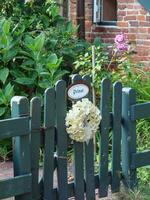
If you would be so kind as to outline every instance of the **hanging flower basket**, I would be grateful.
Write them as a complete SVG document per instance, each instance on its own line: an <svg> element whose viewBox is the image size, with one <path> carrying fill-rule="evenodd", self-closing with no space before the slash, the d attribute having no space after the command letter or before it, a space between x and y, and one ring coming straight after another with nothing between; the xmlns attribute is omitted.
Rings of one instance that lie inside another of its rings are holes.
<svg viewBox="0 0 150 200"><path fill-rule="evenodd" d="M71 110L67 113L66 120L66 130L69 135L69 137L73 140L77 142L84 142L88 143L90 139L94 138L93 137L96 133L99 127L99 126L101 119L100 110L90 101L86 98L85 98L73 105Z"/></svg>

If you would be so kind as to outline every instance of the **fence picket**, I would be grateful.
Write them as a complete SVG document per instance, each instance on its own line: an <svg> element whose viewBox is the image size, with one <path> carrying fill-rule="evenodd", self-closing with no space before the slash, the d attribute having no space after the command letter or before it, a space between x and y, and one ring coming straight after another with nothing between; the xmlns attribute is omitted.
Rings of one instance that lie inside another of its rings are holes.
<svg viewBox="0 0 150 200"><path fill-rule="evenodd" d="M121 123L122 105L122 86L120 82L116 82L113 86L113 98L112 107L113 121L113 125L112 142L112 188L111 186L112 192L119 192L120 186L120 181L121 165L120 160L121 162Z"/></svg>
<svg viewBox="0 0 150 200"><path fill-rule="evenodd" d="M66 85L65 81L61 80L62 81L58 81L56 85L56 119L57 137L57 164L58 182L58 199L61 200L66 200L68 196L68 191L67 170L67 136L65 124L66 108Z"/></svg>
<svg viewBox="0 0 150 200"><path fill-rule="evenodd" d="M110 102L110 81L107 79L103 79L102 83L101 84L101 104L100 109L101 107L101 113L102 117L100 129L100 138L101 136L100 143L100 173L99 171L100 176L99 195L101 197L106 197L108 192L109 179L108 174L108 155L109 137L110 118L109 108Z"/></svg>
<svg viewBox="0 0 150 200"><path fill-rule="evenodd" d="M94 145L93 140L90 140L88 144L85 143L84 146L85 144L85 173L86 189L86 200L94 200L95 198L95 185L94 168ZM90 89L91 79L89 76L84 76L83 79L89 86ZM88 97L91 101L92 99L92 97L91 92L90 90Z"/></svg>
<svg viewBox="0 0 150 200"><path fill-rule="evenodd" d="M78 142L74 142L74 147L73 145L74 151L74 178L75 194L75 199L78 200L83 200L84 198L84 172L83 155L83 143ZM80 75L76 75L72 77L72 82L75 83L82 80L82 79Z"/></svg>
<svg viewBox="0 0 150 200"><path fill-rule="evenodd" d="M108 187L110 184L113 192L118 192L120 188L120 181L122 180L124 184L132 189L136 186L137 182L136 172L136 168L149 164L149 158L150 152L144 152L136 153L136 120L142 117L148 117L148 112L144 111L148 108L148 103L144 104L136 104L136 100L135 91L130 88L122 88L121 83L117 82L113 85L112 114L110 111L110 80L104 79L101 86L101 98L100 107L102 116L102 120L100 126L100 154L99 175L94 175L94 143L91 139L88 144L77 142L73 142L74 166L74 181L68 184L67 175L67 154L68 140L66 131L65 120L67 108L66 93L66 82L61 80L57 82L55 88L50 88L45 91L44 100L44 125L42 129L43 134L44 154L44 168L43 179L39 182L39 154L41 134L40 135L41 111L41 104L40 99L36 97L31 100L29 112L29 103L26 97L13 97L11 102L12 114L12 119L0 120L0 125L1 129L0 134L0 138L13 138L13 148L14 178L3 180L0 181L0 189L1 187L0 197L3 198L14 196L16 200L38 200L42 199L47 200L66 200L74 195L76 200L95 200L95 189L99 188L99 197L106 197L108 192ZM109 135L110 125L112 128L112 158L112 171L108 173L109 157ZM90 86L91 81L88 75L82 78L79 74L72 77L72 83L79 83L83 81ZM54 170L55 166L57 170L58 187L54 188ZM91 90L87 97L92 100ZM145 115L139 113L143 108ZM54 158L55 149L58 155ZM124 176L119 176L121 171Z"/></svg>
<svg viewBox="0 0 150 200"><path fill-rule="evenodd" d="M41 114L41 103L39 98L36 97L31 100L30 107L31 125L31 163L32 181L32 198L37 200L40 199L40 193L38 180L39 176L39 166L40 148L40 132Z"/></svg>
<svg viewBox="0 0 150 200"><path fill-rule="evenodd" d="M135 92L133 89L129 88L123 88L122 95L122 116L123 120L122 129L122 156L122 172L125 178L124 181L127 187L134 188L137 183L135 182L137 181L136 174L136 169L132 169L132 154L136 153L136 123L135 119L133 122L131 119L131 106L135 104L136 102L136 97Z"/></svg>
<svg viewBox="0 0 150 200"><path fill-rule="evenodd" d="M30 134L19 137L14 137L13 140L13 154L14 172L14 176L24 175L31 174L31 165L30 148L30 144L29 135ZM11 103L12 114L12 118L18 117L29 116L29 103L27 99L28 98L15 96L15 97L12 98ZM15 199L18 200L30 200L32 199L31 192L28 192L28 193L21 195L16 196ZM17 125L20 126L20 124ZM31 182L30 183L31 185Z"/></svg>
<svg viewBox="0 0 150 200"><path fill-rule="evenodd" d="M54 154L55 136L55 90L54 88L50 88L46 90L44 96L44 127L45 131L44 144L44 172L43 176L44 182L43 181L44 186L44 190L43 195L45 200L53 200L53 182L54 164Z"/></svg>

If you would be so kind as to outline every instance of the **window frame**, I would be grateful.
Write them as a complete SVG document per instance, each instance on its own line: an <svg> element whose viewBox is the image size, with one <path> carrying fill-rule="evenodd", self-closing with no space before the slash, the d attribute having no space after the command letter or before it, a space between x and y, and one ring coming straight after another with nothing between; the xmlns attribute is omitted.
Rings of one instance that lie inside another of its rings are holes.
<svg viewBox="0 0 150 200"><path fill-rule="evenodd" d="M116 26L117 24L117 20L115 21L104 21L102 20L103 6L103 1L105 0L93 0L93 23L98 25L109 26ZM99 13L98 12L99 21L97 21L97 15L96 17L97 13L98 11ZM98 4L95 3L98 1ZM117 10L116 11L117 13Z"/></svg>

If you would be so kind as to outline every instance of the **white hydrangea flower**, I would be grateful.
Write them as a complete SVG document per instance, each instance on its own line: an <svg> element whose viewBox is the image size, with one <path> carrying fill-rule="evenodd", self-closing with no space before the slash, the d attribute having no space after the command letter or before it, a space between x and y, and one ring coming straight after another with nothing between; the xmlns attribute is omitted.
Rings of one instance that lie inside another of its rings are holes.
<svg viewBox="0 0 150 200"><path fill-rule="evenodd" d="M97 131L98 130L101 119L100 110L90 101L86 98L85 98L73 105L71 110L67 113L66 120L66 130L72 140L74 140L78 142L86 142L88 143L90 139L92 139L95 134Z"/></svg>

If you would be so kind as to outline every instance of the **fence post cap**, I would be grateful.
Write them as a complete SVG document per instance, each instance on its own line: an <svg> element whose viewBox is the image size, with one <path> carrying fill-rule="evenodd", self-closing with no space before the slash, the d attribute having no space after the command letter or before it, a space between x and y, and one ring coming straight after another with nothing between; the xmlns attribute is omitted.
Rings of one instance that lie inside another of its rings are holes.
<svg viewBox="0 0 150 200"><path fill-rule="evenodd" d="M19 104L20 104L21 101L28 101L28 99L24 96L14 96L13 98L12 96L11 102L11 106L13 102L15 102Z"/></svg>

